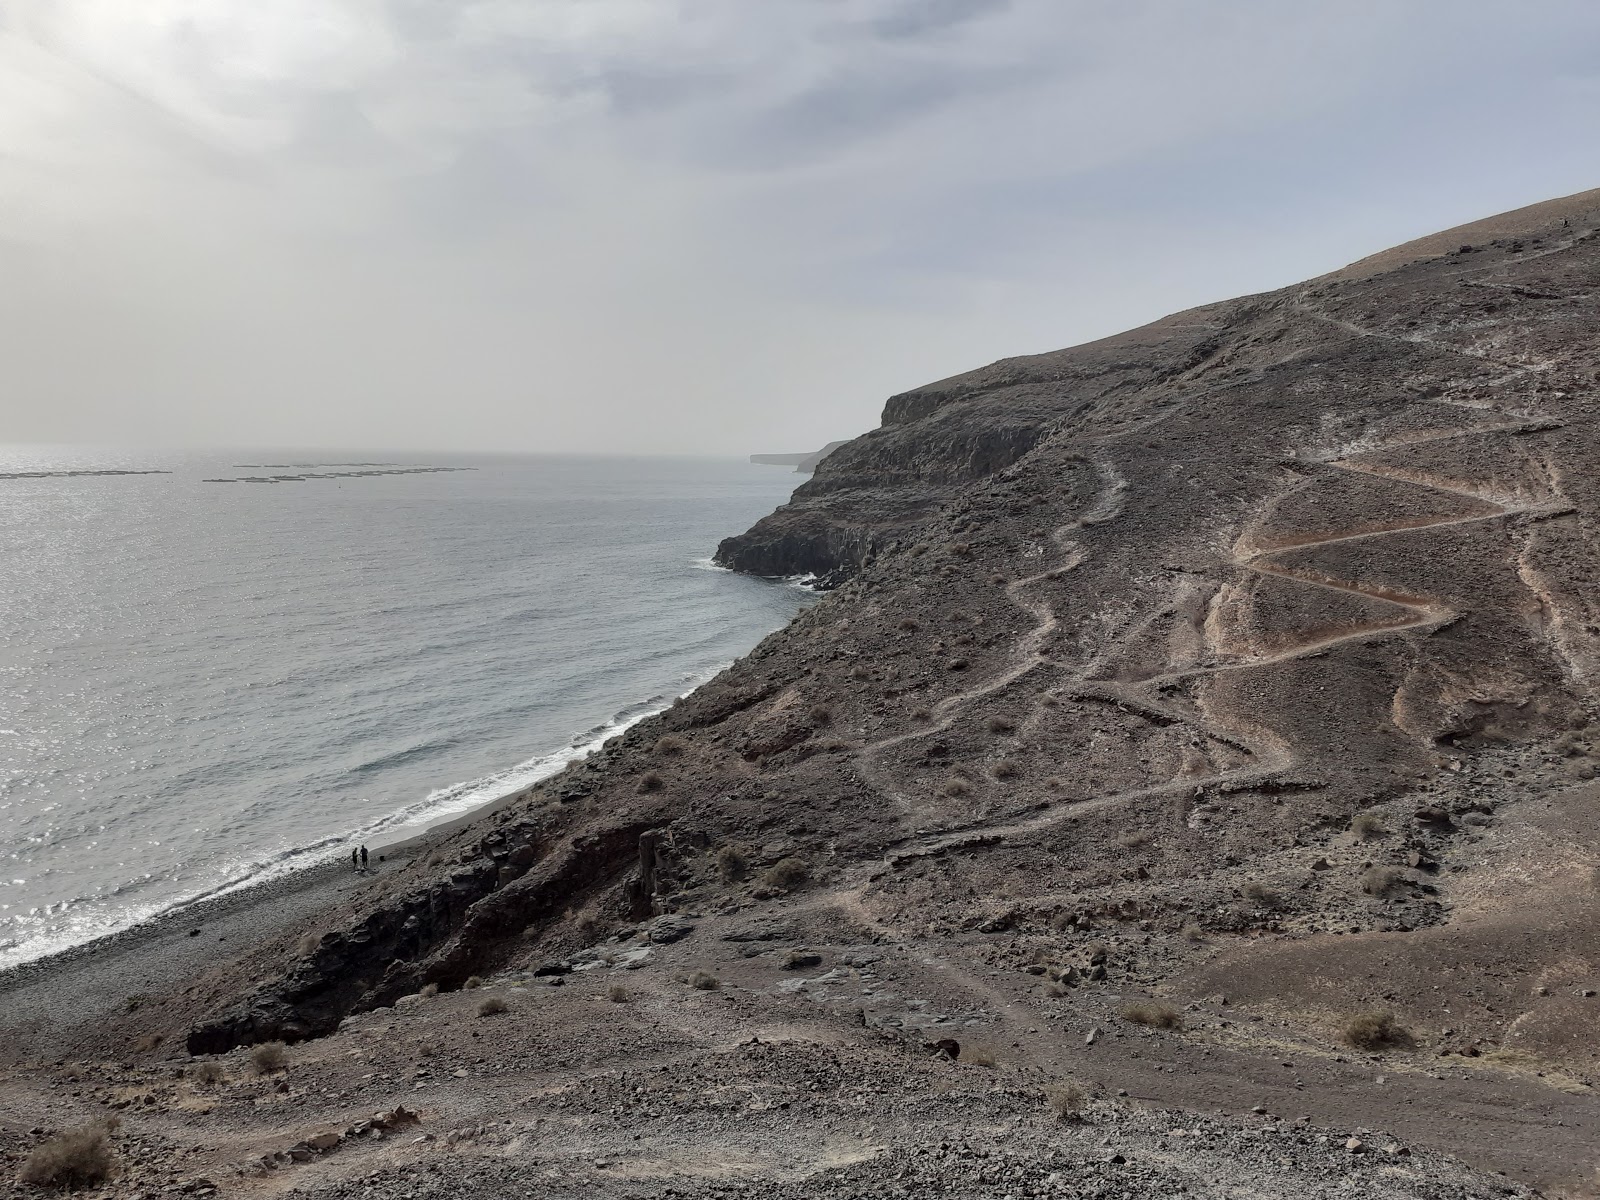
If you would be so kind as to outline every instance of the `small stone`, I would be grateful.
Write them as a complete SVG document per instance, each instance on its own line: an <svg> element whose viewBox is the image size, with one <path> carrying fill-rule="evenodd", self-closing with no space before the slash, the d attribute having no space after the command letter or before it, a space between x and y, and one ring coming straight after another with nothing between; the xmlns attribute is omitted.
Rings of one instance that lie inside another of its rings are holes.
<svg viewBox="0 0 1600 1200"><path fill-rule="evenodd" d="M1344 1144L1347 1151L1354 1153L1362 1152L1364 1148L1364 1144L1359 1138L1351 1137Z"/></svg>
<svg viewBox="0 0 1600 1200"><path fill-rule="evenodd" d="M1265 1115L1268 1110L1264 1105L1258 1104L1252 1107L1251 1112L1257 1115Z"/></svg>

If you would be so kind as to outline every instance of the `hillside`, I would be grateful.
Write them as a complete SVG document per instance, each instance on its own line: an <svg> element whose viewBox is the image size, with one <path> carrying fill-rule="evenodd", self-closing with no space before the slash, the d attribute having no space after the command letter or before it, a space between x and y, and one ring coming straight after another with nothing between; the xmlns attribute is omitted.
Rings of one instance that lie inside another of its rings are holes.
<svg viewBox="0 0 1600 1200"><path fill-rule="evenodd" d="M408 1172L444 1170L468 1196L541 1181L551 1195L912 1195L945 1180L961 1195L1485 1195L1527 1185L1593 1195L1600 1016L1600 794L1592 729L1600 637L1594 522L1600 511L1600 193L1584 193L1413 244L1300 286L1195 309L1102 342L995 364L890 398L880 428L833 451L787 505L717 551L736 570L829 575L832 593L704 688L496 814L426 842L316 915L265 919L250 950L154 989L136 1010L53 1006L72 971L25 980L10 996L8 1121L34 1102L64 1115L63 1064L127 1060L113 1088L137 1090L152 1165L185 1122L203 1122L210 1171L404 1098L441 1142L352 1141L304 1163L246 1167L238 1188L401 1195ZM295 1043L285 1089L247 1075L244 1048L274 1038ZM234 1073L220 1092L169 1081L183 1044ZM1088 1108L1060 1119L1046 1101L1064 1080L1081 1086ZM478 976L512 1011L477 1018ZM97 1111L85 1067L80 1109Z"/></svg>

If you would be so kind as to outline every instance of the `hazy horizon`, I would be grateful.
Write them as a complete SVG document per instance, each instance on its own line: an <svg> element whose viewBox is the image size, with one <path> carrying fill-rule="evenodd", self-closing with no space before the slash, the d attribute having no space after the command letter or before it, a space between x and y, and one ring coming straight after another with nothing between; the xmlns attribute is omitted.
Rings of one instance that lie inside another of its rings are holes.
<svg viewBox="0 0 1600 1200"><path fill-rule="evenodd" d="M727 0L287 0L268 9L215 0L0 0L0 342L9 397L0 442L231 449L412 447L406 453L725 455L805 451L873 427L887 395L998 359L1089 341L1197 304L1286 285L1422 234L1598 184L1590 151L1600 80L1592 59L1600 10L1576 0L1354 0L1304 11L1261 0L1135 0L1111 10L1077 0L777 0L757 8Z"/></svg>

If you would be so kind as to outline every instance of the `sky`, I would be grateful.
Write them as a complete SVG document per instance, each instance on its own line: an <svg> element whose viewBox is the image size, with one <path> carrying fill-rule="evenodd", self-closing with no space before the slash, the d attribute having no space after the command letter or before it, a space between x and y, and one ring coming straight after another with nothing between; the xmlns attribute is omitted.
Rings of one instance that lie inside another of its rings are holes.
<svg viewBox="0 0 1600 1200"><path fill-rule="evenodd" d="M1418 235L1600 183L1600 5L1582 0L560 0L0 0L0 442L714 454L800 451L872 428L888 395L1001 358L1088 341L1198 303L1285 285Z"/></svg>

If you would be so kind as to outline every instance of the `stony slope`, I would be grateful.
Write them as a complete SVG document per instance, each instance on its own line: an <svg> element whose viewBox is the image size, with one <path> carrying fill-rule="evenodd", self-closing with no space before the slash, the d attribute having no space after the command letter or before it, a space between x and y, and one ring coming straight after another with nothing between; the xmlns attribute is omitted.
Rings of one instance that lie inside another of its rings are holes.
<svg viewBox="0 0 1600 1200"><path fill-rule="evenodd" d="M674 1073L706 1072L708 1093L809 1104L806 1082L777 1072L770 1094L716 1057L749 1033L823 1057L841 1054L867 1090L849 1097L856 1120L888 1128L896 1103L920 1104L952 1084L922 1078L926 1047L942 1038L988 1047L982 1087L1036 1094L1045 1082L1077 1078L1108 1105L1104 1122L1134 1120L1127 1107L1224 1110L1231 1130L1255 1129L1252 1107L1345 1132L1371 1127L1518 1179L1588 1195L1599 1159L1592 1080L1600 1072L1600 832L1590 730L1600 614L1596 612L1597 397L1600 397L1600 193L1509 215L1280 292L1187 312L1106 342L999 364L891 399L882 429L839 448L790 505L722 548L723 561L756 572L835 572L844 585L699 692L493 817L428 846L314 921L289 930L135 1012L13 1024L13 1056L111 1056L137 1037L187 1038L188 1050L233 1061L252 1042L320 1038L303 1061L371 1053L340 1020L474 977L529 980L525 1011L497 1035L507 1112L578 1084L608 1054L583 1045L600 993L584 988L534 989L533 979L618 979L651 998L628 1012L641 1063L674 1049ZM789 1150L779 1128L764 1151L698 1108L674 1167L624 1144L617 1153L639 1195L694 1175L684 1160L708 1155L744 1181L834 1181L868 1171L856 1194L879 1194L884 1182L858 1163L895 1164L903 1180L937 1135L896 1124L881 1148L844 1153L829 1135ZM462 1000L442 996L436 1016L387 1052L399 1057L374 1077L342 1091L323 1087L317 1114L393 1102L410 1058L457 1034ZM494 1154L522 1183L551 1168L526 1129ZM1346 1045L1346 1023L1365 1012L1389 1011L1401 1029L1385 1045ZM1265 1196L1304 1186L1266 1167L1246 1180L1212 1182ZM236 1144L266 1136L258 1106L218 1118ZM1046 1194L1143 1194L1070 1172ZM998 1100L971 1110L987 1133L1011 1118ZM724 981L707 1000L686 981L696 969ZM521 1063L532 1043L560 1065ZM1396 1184L1400 1195L1432 1195L1430 1182Z"/></svg>

